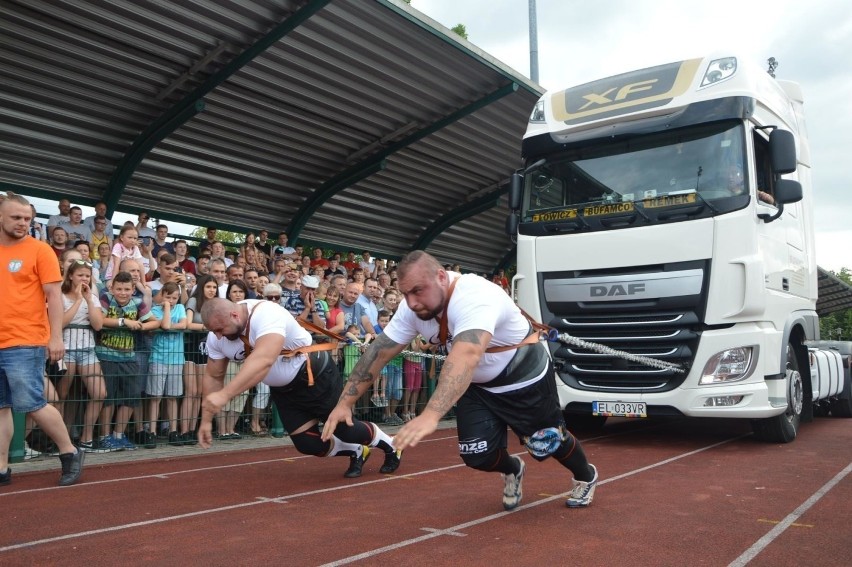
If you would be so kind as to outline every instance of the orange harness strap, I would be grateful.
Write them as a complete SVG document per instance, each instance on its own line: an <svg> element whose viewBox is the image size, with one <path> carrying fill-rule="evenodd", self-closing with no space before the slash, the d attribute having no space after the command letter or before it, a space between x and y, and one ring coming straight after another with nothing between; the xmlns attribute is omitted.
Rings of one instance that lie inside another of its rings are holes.
<svg viewBox="0 0 852 567"><path fill-rule="evenodd" d="M531 324L534 330L518 344L501 346L488 347L485 351L487 353L498 353L516 349L528 345L537 343L544 334L545 336L550 328L533 320L522 308L520 311ZM443 312L439 321L439 340L441 344L446 345L448 334L448 328L447 313L449 302L458 278L456 278L449 285L446 303Z"/></svg>
<svg viewBox="0 0 852 567"><path fill-rule="evenodd" d="M300 326L306 330L326 335L335 341L334 342L322 343L314 343L293 349L282 349L279 355L287 358L291 358L303 354L307 355L306 367L308 379L308 386L314 386L314 378L309 353L313 352L328 351L333 350L337 348L337 341L344 340L343 337L307 321L296 319ZM262 303L258 303L250 310L244 333L240 338L244 345L245 353L246 358L250 355L253 349L249 342L250 326L252 316L255 309Z"/></svg>

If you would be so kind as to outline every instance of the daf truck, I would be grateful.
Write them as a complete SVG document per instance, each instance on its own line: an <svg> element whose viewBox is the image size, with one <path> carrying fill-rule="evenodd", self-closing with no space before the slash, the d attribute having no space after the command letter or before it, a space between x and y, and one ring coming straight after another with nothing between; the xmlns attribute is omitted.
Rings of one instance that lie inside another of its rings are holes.
<svg viewBox="0 0 852 567"><path fill-rule="evenodd" d="M564 340L550 343L561 400L569 425L600 426L609 417L688 416L749 419L756 437L769 442L790 442L818 407L831 408L834 415L852 415L848 367L844 373L836 351L828 353L834 374L821 377L810 342L819 340L811 162L801 88L795 83L779 80L742 58L726 54L655 66L544 94L533 109L522 145L523 167L512 177L507 230L517 241L517 271L510 290L521 308L562 336L584 340L581 347ZM654 364L630 360L630 354L661 362Z"/></svg>

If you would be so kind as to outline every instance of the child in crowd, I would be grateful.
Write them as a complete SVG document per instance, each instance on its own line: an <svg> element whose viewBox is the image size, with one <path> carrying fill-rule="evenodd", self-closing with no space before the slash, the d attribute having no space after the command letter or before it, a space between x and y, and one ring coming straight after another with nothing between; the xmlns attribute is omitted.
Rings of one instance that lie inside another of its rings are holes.
<svg viewBox="0 0 852 567"><path fill-rule="evenodd" d="M369 343L372 337L369 336L365 337L360 334L360 327L356 324L351 324L345 330L346 343L343 347L343 353L344 361L343 376L348 377L361 355L364 351Z"/></svg>
<svg viewBox="0 0 852 567"><path fill-rule="evenodd" d="M110 291L101 295L101 308L104 316L103 325L96 351L104 373L107 393L100 419L103 436L99 439L100 446L108 450L135 450L136 446L127 438L126 433L129 419L135 409L140 409L144 380L140 375L135 353L135 331L151 330L160 327L160 322L152 319L149 306L140 298L132 296L135 288L133 277L129 272L119 272L113 277ZM111 435L109 429L115 412L115 430Z"/></svg>
<svg viewBox="0 0 852 567"><path fill-rule="evenodd" d="M400 425L404 422L396 413L397 407L403 396L402 375L403 357L399 355L390 360L382 370L381 377L377 382L385 382L384 387L378 391L382 403L381 407L385 407L384 422L389 425ZM377 333L382 333L389 323L392 315L390 311L383 309L378 314L376 329Z"/></svg>
<svg viewBox="0 0 852 567"><path fill-rule="evenodd" d="M138 245L138 233L136 228L131 224L125 224L121 229L117 241L114 243L111 254L111 259L105 280L109 281L118 270L122 259L130 258L142 261L143 256Z"/></svg>
<svg viewBox="0 0 852 567"><path fill-rule="evenodd" d="M417 403L420 390L422 386L423 371L422 362L422 356L409 353L404 355L403 369L404 385L402 419L405 423L416 417ZM428 348L429 344L424 340L422 336L418 335L411 343L408 350L414 353L422 352Z"/></svg>
<svg viewBox="0 0 852 567"><path fill-rule="evenodd" d="M166 410L169 420L169 430L168 441L170 445L183 445L178 428L178 400L183 394L183 378L184 346L183 335L180 331L187 328L187 314L184 306L179 303L181 292L176 282L168 282L159 290L162 302L153 306L151 310L152 318L160 322L161 332L155 334L150 359L149 374L145 391L148 395L149 415L149 432L156 432L161 397L166 397Z"/></svg>
<svg viewBox="0 0 852 567"><path fill-rule="evenodd" d="M107 280L106 279L111 258L111 250L110 245L106 243L98 244L97 254L98 252L98 258L94 260L93 265L97 267L100 274L100 285L105 286Z"/></svg>
<svg viewBox="0 0 852 567"><path fill-rule="evenodd" d="M79 448L87 452L105 452L94 440L94 427L100 414L106 393L106 388L100 365L95 353L95 340L94 331L100 331L102 327L103 317L97 295L92 292L92 272L91 265L87 260L75 259L67 267L61 287L64 312L63 317L63 338L65 349L66 372L60 379L57 385L57 389L60 400L60 412L67 416L73 416L74 412L63 406L68 397L74 375L79 375L85 387L88 398L83 419L83 428L80 437Z"/></svg>

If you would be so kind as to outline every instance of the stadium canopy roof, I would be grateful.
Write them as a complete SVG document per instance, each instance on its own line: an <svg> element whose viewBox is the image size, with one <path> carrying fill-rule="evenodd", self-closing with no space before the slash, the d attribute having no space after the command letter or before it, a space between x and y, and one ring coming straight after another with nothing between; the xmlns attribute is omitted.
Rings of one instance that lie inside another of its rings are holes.
<svg viewBox="0 0 852 567"><path fill-rule="evenodd" d="M141 2L134 0L6 0L0 10L0 189L53 199L66 197L76 204L91 205L103 198L112 210L134 213L144 209L160 219L238 231L286 230L300 242L395 257L418 247L478 273L490 271L512 259L514 247L503 231L508 177L520 163L520 144L530 111L543 90L426 16L395 0L240 0Z"/></svg>

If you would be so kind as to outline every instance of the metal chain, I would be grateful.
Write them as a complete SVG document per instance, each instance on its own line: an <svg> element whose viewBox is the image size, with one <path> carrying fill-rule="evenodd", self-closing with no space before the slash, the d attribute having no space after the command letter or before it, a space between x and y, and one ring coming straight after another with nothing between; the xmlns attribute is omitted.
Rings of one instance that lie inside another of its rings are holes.
<svg viewBox="0 0 852 567"><path fill-rule="evenodd" d="M563 343L594 351L600 353L621 358L647 366L654 368L665 370L670 370L679 373L684 373L685 369L678 365L664 361L627 352L617 350L607 346L582 340L565 333L556 335L557 340Z"/></svg>

